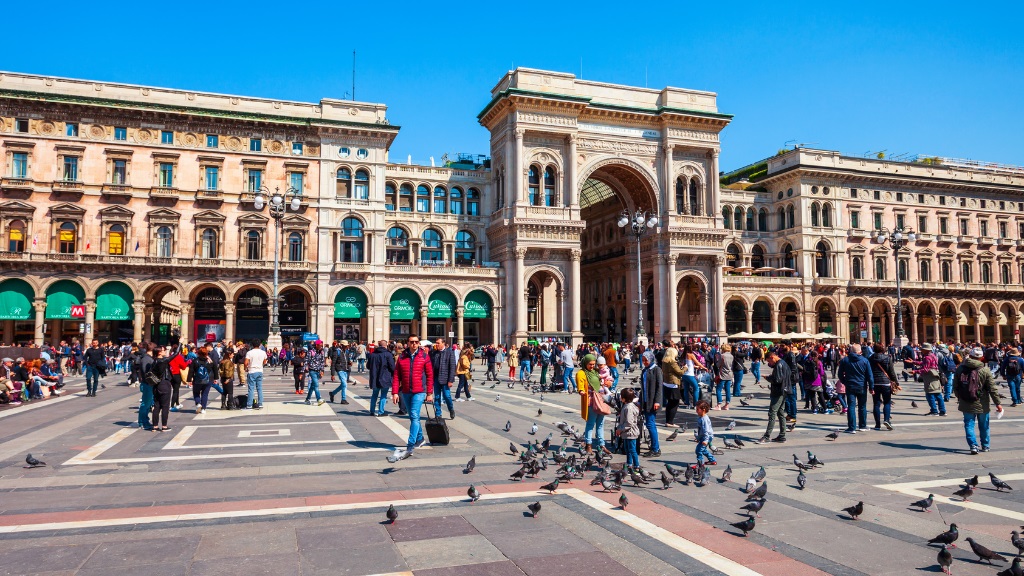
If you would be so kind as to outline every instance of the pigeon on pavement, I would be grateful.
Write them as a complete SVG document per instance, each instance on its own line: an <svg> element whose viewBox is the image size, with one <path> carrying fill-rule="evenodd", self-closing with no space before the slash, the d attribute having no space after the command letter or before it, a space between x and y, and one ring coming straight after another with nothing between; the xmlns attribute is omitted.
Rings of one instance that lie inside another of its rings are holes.
<svg viewBox="0 0 1024 576"><path fill-rule="evenodd" d="M996 560L1004 562L1009 562L1006 558L978 543L973 538L969 537L965 539L970 545L972 550L979 558L979 560L984 560L991 564L992 564L992 560Z"/></svg>
<svg viewBox="0 0 1024 576"><path fill-rule="evenodd" d="M826 436L826 440L827 439L831 441L834 441L838 439L839 434L838 430L833 430L831 433Z"/></svg>
<svg viewBox="0 0 1024 576"><path fill-rule="evenodd" d="M739 449L739 445L738 447L729 437L725 437L723 441L724 442L724 446L729 449Z"/></svg>
<svg viewBox="0 0 1024 576"><path fill-rule="evenodd" d="M663 489L669 489L674 480L663 470L661 473L660 479L663 485Z"/></svg>
<svg viewBox="0 0 1024 576"><path fill-rule="evenodd" d="M755 520L753 517L749 517L742 522L732 523L730 525L742 531L745 538L749 532L754 530L755 526Z"/></svg>
<svg viewBox="0 0 1024 576"><path fill-rule="evenodd" d="M26 462L30 468L41 467L46 466L45 462L40 461L32 456L31 454L27 454L26 458Z"/></svg>
<svg viewBox="0 0 1024 576"><path fill-rule="evenodd" d="M997 576L1024 576L1024 568L1021 567L1021 557L1015 557L1010 567L998 573L997 572Z"/></svg>
<svg viewBox="0 0 1024 576"><path fill-rule="evenodd" d="M621 493L618 501L620 506L622 510L625 510L629 503L629 502L628 498L624 492L622 493Z"/></svg>
<svg viewBox="0 0 1024 576"><path fill-rule="evenodd" d="M476 464L476 456L474 455L467 464L464 469L464 473L468 474L473 472L475 468Z"/></svg>
<svg viewBox="0 0 1024 576"><path fill-rule="evenodd" d="M726 469L723 471L722 480L724 482L729 482L731 481L732 473L731 465L727 465Z"/></svg>
<svg viewBox="0 0 1024 576"><path fill-rule="evenodd" d="M807 453L808 464L812 466L824 466L825 463L821 461L817 458L815 454L808 450Z"/></svg>
<svg viewBox="0 0 1024 576"><path fill-rule="evenodd" d="M480 498L480 494L473 484L467 489L467 494L473 504Z"/></svg>
<svg viewBox="0 0 1024 576"><path fill-rule="evenodd" d="M668 473L672 476L674 480L678 481L681 474L682 476L682 471L672 468L670 464L666 463L665 467Z"/></svg>
<svg viewBox="0 0 1024 576"><path fill-rule="evenodd" d="M680 429L676 428L666 439L668 442L675 441L679 434Z"/></svg>
<svg viewBox="0 0 1024 576"><path fill-rule="evenodd" d="M744 492L749 494L755 489L756 485L756 481L752 477L747 480Z"/></svg>
<svg viewBox="0 0 1024 576"><path fill-rule="evenodd" d="M557 489L559 484L559 480L557 478L550 483L544 485L539 488L542 490L546 490L550 493L554 493Z"/></svg>
<svg viewBox="0 0 1024 576"><path fill-rule="evenodd" d="M955 541L959 538L958 526L954 523L951 523L949 529L933 538L928 541L929 544L939 544L943 546L948 546L956 549Z"/></svg>
<svg viewBox="0 0 1024 576"><path fill-rule="evenodd" d="M729 422L725 428L726 431L730 431L734 429L735 429L736 425L737 425L735 420L733 420Z"/></svg>
<svg viewBox="0 0 1024 576"><path fill-rule="evenodd" d="M535 423L533 423L530 430L529 434L531 435L535 435L537 433L538 429L538 425Z"/></svg>
<svg viewBox="0 0 1024 576"><path fill-rule="evenodd" d="M793 454L793 464L797 467L799 471L809 470L811 467L805 464L798 458L796 454Z"/></svg>
<svg viewBox="0 0 1024 576"><path fill-rule="evenodd" d="M734 435L733 440L737 446L741 449L745 447L745 445L742 440Z"/></svg>
<svg viewBox="0 0 1024 576"><path fill-rule="evenodd" d="M914 408L918 408L916 401L912 400L911 403L911 407Z"/></svg>
<svg viewBox="0 0 1024 576"><path fill-rule="evenodd" d="M741 507L741 509L749 512L753 512L755 516L759 518L759 512L763 507L766 502L766 499L761 499L752 501Z"/></svg>
<svg viewBox="0 0 1024 576"><path fill-rule="evenodd" d="M923 511L930 512L930 508L934 502L934 494L929 494L928 498L917 501L910 504L911 507L915 507L919 508Z"/></svg>
<svg viewBox="0 0 1024 576"><path fill-rule="evenodd" d="M694 470L691 466L687 466L684 473L684 479L686 484L689 485L694 478Z"/></svg>
<svg viewBox="0 0 1024 576"><path fill-rule="evenodd" d="M979 483L979 476L974 474L973 478L971 478L965 479L965 484L973 488L977 488Z"/></svg>
<svg viewBox="0 0 1024 576"><path fill-rule="evenodd" d="M766 476L766 472L763 466L761 466L758 471L754 473L752 477L758 482L764 480Z"/></svg>
<svg viewBox="0 0 1024 576"><path fill-rule="evenodd" d="M398 518L398 513L393 504L391 504L386 512L386 517L391 524L395 524Z"/></svg>
<svg viewBox="0 0 1024 576"><path fill-rule="evenodd" d="M543 413L542 411L543 410L539 408L537 413L537 417L541 417Z"/></svg>
<svg viewBox="0 0 1024 576"><path fill-rule="evenodd" d="M510 480L521 481L526 474L527 470L524 468L520 468L510 476Z"/></svg>
<svg viewBox="0 0 1024 576"><path fill-rule="evenodd" d="M509 447L510 451L513 455L517 455L519 454L519 450L517 446L513 443L510 442Z"/></svg>
<svg viewBox="0 0 1024 576"><path fill-rule="evenodd" d="M511 423L509 419L504 426L504 431L507 432L509 432L511 428Z"/></svg>
<svg viewBox="0 0 1024 576"><path fill-rule="evenodd" d="M850 515L853 520L858 520L858 517L863 513L864 507L863 500L854 506L849 507L842 510Z"/></svg>
<svg viewBox="0 0 1024 576"><path fill-rule="evenodd" d="M1024 539L1020 539L1020 534L1016 531L1012 531L1011 536L1011 542L1016 549L1018 550L1017 555L1019 558L1024 552Z"/></svg>
<svg viewBox="0 0 1024 576"><path fill-rule="evenodd" d="M750 500L765 498L768 489L767 486L767 482L765 481L752 493L747 497L747 501L752 501Z"/></svg>
<svg viewBox="0 0 1024 576"><path fill-rule="evenodd" d="M937 560L944 574L951 574L950 568L953 561L952 555L944 545L938 553Z"/></svg>
<svg viewBox="0 0 1024 576"><path fill-rule="evenodd" d="M970 486L966 486L960 490L954 492L953 495L961 498L964 502L968 502L974 493L974 489Z"/></svg>
<svg viewBox="0 0 1024 576"><path fill-rule="evenodd" d="M797 482L801 490L805 488L807 480L806 475L800 470L797 477Z"/></svg>
<svg viewBox="0 0 1024 576"><path fill-rule="evenodd" d="M541 509L541 504L538 502L528 505L528 508L531 513L533 518L536 518Z"/></svg>
<svg viewBox="0 0 1024 576"><path fill-rule="evenodd" d="M997 477L997 476L990 472L989 474L992 484L997 487L997 491L1009 490L1012 491L1013 489L1008 484Z"/></svg>

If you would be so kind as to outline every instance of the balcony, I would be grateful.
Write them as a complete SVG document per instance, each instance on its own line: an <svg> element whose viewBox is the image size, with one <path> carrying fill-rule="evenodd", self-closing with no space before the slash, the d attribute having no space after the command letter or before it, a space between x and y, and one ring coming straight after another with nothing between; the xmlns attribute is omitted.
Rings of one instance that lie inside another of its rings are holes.
<svg viewBox="0 0 1024 576"><path fill-rule="evenodd" d="M983 236L978 239L979 246L992 246L995 242L995 238L987 236Z"/></svg>
<svg viewBox="0 0 1024 576"><path fill-rule="evenodd" d="M838 278L824 277L813 278L813 287L817 288L830 287L838 287L843 285L847 282Z"/></svg>
<svg viewBox="0 0 1024 576"><path fill-rule="evenodd" d="M961 235L957 237L957 242L961 244L969 245L973 245L977 242L977 238L970 236Z"/></svg>
<svg viewBox="0 0 1024 576"><path fill-rule="evenodd" d="M919 232L917 235L917 242L929 243L935 239L935 235L929 233L925 233Z"/></svg>
<svg viewBox="0 0 1024 576"><path fill-rule="evenodd" d="M130 266L134 269L154 268L171 269L184 273L188 270L195 270L210 273L234 275L265 276L273 270L273 259L262 260L180 257L164 257L75 253L69 254L56 253L8 252L0 252L0 265L10 262L31 262L35 270L41 270L46 264L79 266L86 264L111 267L122 272L125 266ZM299 275L313 270L313 263L305 261L299 262L281 261L279 270L286 275Z"/></svg>
<svg viewBox="0 0 1024 576"><path fill-rule="evenodd" d="M861 229L848 229L848 238L850 239L861 238L865 238L869 236L868 231Z"/></svg>
<svg viewBox="0 0 1024 576"><path fill-rule="evenodd" d="M1002 238L998 239L998 245L1003 246L1007 246L1007 247L1015 245L1015 241L1013 239L1007 238Z"/></svg>
<svg viewBox="0 0 1024 576"><path fill-rule="evenodd" d="M51 189L56 195L76 196L80 196L84 194L85 186L82 181L74 180L57 180L52 182Z"/></svg>
<svg viewBox="0 0 1024 576"><path fill-rule="evenodd" d="M0 179L0 190L6 195L16 195L20 196L30 194L34 189L35 182L31 179L26 177L4 177Z"/></svg>
<svg viewBox="0 0 1024 576"><path fill-rule="evenodd" d="M224 202L224 194L222 190L204 189L202 190L197 190L195 194L195 200L198 202L204 202L215 203L219 204Z"/></svg>
<svg viewBox="0 0 1024 576"><path fill-rule="evenodd" d="M727 274L722 278L725 285L759 286L772 285L789 286L796 287L802 285L803 281L802 277L775 277L755 275L748 276L740 275L731 275Z"/></svg>
<svg viewBox="0 0 1024 576"><path fill-rule="evenodd" d="M149 195L151 199L168 199L179 200L179 189L175 187L161 186L154 186L150 188Z"/></svg>
<svg viewBox="0 0 1024 576"><path fill-rule="evenodd" d="M499 268L493 267L461 266L444 265L446 266L424 265L408 264L390 265L384 265L384 271L390 273L402 273L420 275L466 276L492 278L497 278Z"/></svg>
<svg viewBox="0 0 1024 576"><path fill-rule="evenodd" d="M104 183L102 187L101 194L103 197L114 198L132 198L132 186L125 184Z"/></svg>
<svg viewBox="0 0 1024 576"><path fill-rule="evenodd" d="M942 243L951 243L954 241L954 237L948 234L939 233L936 237L936 241Z"/></svg>

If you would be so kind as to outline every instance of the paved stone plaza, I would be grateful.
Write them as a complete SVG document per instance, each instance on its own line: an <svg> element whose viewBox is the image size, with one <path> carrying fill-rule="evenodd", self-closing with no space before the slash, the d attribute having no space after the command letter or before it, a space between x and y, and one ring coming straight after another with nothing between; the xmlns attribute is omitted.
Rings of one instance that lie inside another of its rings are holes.
<svg viewBox="0 0 1024 576"><path fill-rule="evenodd" d="M1010 558L1009 532L1024 523L1023 412L1015 407L993 425L993 452L967 456L959 411L952 409L947 417L929 417L920 386L908 383L894 405L895 430L825 438L829 431L845 427L845 417L804 415L785 445L753 445L765 429L767 392L746 378L745 391L755 394L750 407L712 413L721 447L730 420L747 448L720 456L711 485L624 487L630 506L621 511L617 494L589 485L595 471L550 495L538 489L552 474L515 483L507 478L517 467L507 445L546 437L562 419L581 427L576 395L532 393L476 383L476 401L457 403L451 445L428 447L392 467L384 457L407 437L408 419L369 417L364 376L356 376L350 405L307 406L282 376L269 377L265 410L252 412L171 413L171 431L156 434L133 427L139 393L111 375L97 398L84 398L84 381L73 378L68 396L0 411L0 574L147 574L271 574L560 575L786 575L902 575L939 572L935 548L925 543L955 521L961 530L952 570L959 575L994 574L1001 569L978 563L964 539L968 536ZM743 482L762 465L767 472L768 501L749 539L728 524L742 520ZM662 429L662 457L643 462L653 472L695 460L689 432L670 443ZM827 465L809 472L806 490L798 490L792 453L805 460L810 449ZM963 478L980 473L982 483L969 503L951 495ZM907 506L933 491L938 509L924 514ZM841 510L863 499L867 508L859 521L851 521ZM990 470L1017 489L996 493L986 478ZM27 452L48 463L46 468L24 469ZM473 505L464 494L472 481L484 496ZM387 505L394 504L401 515L395 525L385 523ZM734 470L732 483L717 482L727 464ZM526 505L539 500L544 507L535 520ZM462 468L473 455L479 464L470 476ZM527 434L533 421L541 427L536 437Z"/></svg>

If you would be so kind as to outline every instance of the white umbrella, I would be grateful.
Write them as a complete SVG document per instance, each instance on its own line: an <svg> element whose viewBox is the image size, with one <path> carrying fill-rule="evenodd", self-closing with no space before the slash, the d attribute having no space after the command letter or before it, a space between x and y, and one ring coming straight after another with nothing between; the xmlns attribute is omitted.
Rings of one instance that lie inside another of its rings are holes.
<svg viewBox="0 0 1024 576"><path fill-rule="evenodd" d="M776 269L772 267L763 267L753 270L753 274L757 274L771 272L776 271Z"/></svg>
<svg viewBox="0 0 1024 576"><path fill-rule="evenodd" d="M838 336L836 334L821 332L813 336L814 339L822 340L827 339L838 339Z"/></svg>
<svg viewBox="0 0 1024 576"><path fill-rule="evenodd" d="M728 338L733 339L741 339L750 338L751 336L749 333L745 332L738 332L740 333L733 334L728 336Z"/></svg>
<svg viewBox="0 0 1024 576"><path fill-rule="evenodd" d="M778 332L772 332L764 335L765 340L766 339L781 339L787 337L782 334Z"/></svg>
<svg viewBox="0 0 1024 576"><path fill-rule="evenodd" d="M772 335L764 332L757 332L750 335L750 338L760 340L769 339L773 339Z"/></svg>

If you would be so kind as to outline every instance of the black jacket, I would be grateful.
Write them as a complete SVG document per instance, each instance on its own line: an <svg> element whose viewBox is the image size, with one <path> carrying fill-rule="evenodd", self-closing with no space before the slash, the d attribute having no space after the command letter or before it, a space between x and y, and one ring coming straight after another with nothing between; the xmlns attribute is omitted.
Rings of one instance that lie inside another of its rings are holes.
<svg viewBox="0 0 1024 576"><path fill-rule="evenodd" d="M653 364L643 372L641 376L642 389L640 395L642 402L640 406L643 413L649 413L654 411L653 404L663 404L663 372L657 364Z"/></svg>
<svg viewBox="0 0 1024 576"><path fill-rule="evenodd" d="M447 346L443 351L432 350L430 356L433 367L434 381L435 384L449 385L454 383L456 374L457 362L457 357L453 348Z"/></svg>
<svg viewBox="0 0 1024 576"><path fill-rule="evenodd" d="M395 359L393 354L385 348L378 346L368 355L367 364L369 375L368 382L371 387L383 389L390 389L392 385L392 380L395 367Z"/></svg>
<svg viewBox="0 0 1024 576"><path fill-rule="evenodd" d="M792 385L791 376L792 372L787 362L781 359L773 367L771 374L765 378L770 384L770 392L771 396L780 396L784 394L787 388Z"/></svg>
<svg viewBox="0 0 1024 576"><path fill-rule="evenodd" d="M875 353L869 360L872 370L874 386L882 386L889 387L891 381L896 381L897 377L893 367L891 358L886 354L881 354Z"/></svg>
<svg viewBox="0 0 1024 576"><path fill-rule="evenodd" d="M106 366L106 360L104 350L98 347L96 348L89 347L84 352L84 361L85 365L95 367Z"/></svg>

